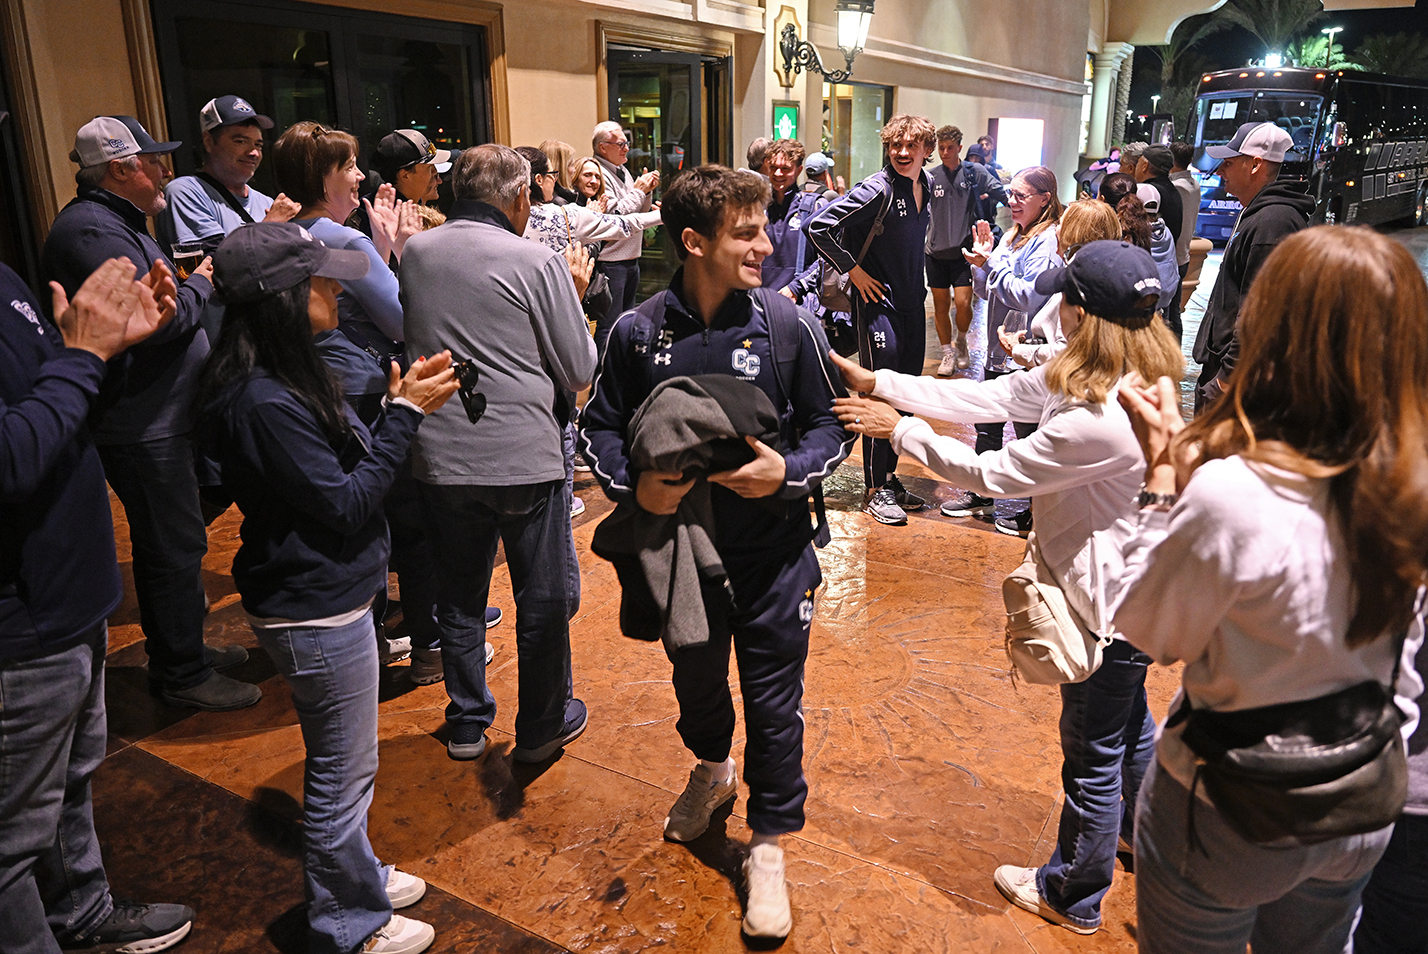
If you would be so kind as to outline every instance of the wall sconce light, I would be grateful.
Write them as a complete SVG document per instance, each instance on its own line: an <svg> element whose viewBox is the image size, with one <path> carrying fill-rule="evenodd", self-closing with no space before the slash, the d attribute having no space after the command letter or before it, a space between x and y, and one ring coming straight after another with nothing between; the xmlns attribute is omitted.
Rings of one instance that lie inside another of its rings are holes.
<svg viewBox="0 0 1428 954"><path fill-rule="evenodd" d="M809 41L801 41L794 23L786 23L780 35L779 44L785 74L795 74L806 70L819 72L827 82L835 84L845 82L851 77L853 61L866 45L875 0L834 0L837 19L838 46L845 59L845 69L830 71L824 68L816 48Z"/></svg>

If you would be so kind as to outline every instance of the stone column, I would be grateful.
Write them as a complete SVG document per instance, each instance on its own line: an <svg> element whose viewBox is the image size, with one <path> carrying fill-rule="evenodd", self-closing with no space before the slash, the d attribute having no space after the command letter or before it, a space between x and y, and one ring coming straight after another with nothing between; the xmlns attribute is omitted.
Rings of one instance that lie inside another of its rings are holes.
<svg viewBox="0 0 1428 954"><path fill-rule="evenodd" d="M1093 71L1092 102L1086 155L1095 158L1104 157L1109 153L1111 120L1115 106L1117 72L1133 51L1132 44L1115 42L1104 44L1101 52L1095 56Z"/></svg>
<svg viewBox="0 0 1428 954"><path fill-rule="evenodd" d="M1128 55L1122 64L1117 80L1116 99L1114 113L1111 119L1111 135L1110 139L1112 146L1125 144L1126 114L1129 108L1129 100L1133 69L1133 59ZM1128 52L1133 53L1133 46Z"/></svg>

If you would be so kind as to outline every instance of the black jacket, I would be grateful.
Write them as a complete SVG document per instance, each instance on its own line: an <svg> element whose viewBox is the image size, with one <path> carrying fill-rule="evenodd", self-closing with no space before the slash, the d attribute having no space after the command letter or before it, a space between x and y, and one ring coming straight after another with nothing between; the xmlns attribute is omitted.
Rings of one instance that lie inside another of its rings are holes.
<svg viewBox="0 0 1428 954"><path fill-rule="evenodd" d="M85 423L103 378L105 363L89 352L65 347L56 327L40 314L39 305L15 272L0 264L0 663L55 654L80 642L118 605L122 592L116 558L109 499L101 464Z"/></svg>
<svg viewBox="0 0 1428 954"><path fill-rule="evenodd" d="M1178 242L1183 225L1183 202L1180 192L1170 180L1168 174L1149 179L1147 183L1156 189L1160 196L1158 217L1162 219L1170 232L1174 242Z"/></svg>
<svg viewBox="0 0 1428 954"><path fill-rule="evenodd" d="M1238 359L1237 322L1242 300L1268 255L1283 239L1306 226L1316 204L1303 182L1285 181L1268 184L1245 208L1229 241L1194 345L1193 357L1209 370L1213 369L1219 377L1228 378Z"/></svg>

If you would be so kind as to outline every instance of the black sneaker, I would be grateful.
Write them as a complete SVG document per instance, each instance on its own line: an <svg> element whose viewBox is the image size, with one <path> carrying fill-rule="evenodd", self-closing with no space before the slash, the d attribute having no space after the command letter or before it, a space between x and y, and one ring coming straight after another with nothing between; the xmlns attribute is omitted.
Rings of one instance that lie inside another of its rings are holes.
<svg viewBox="0 0 1428 954"><path fill-rule="evenodd" d="M893 490L895 502L906 512L915 512L923 509L926 505L925 499L905 489L896 475L889 477L885 485Z"/></svg>
<svg viewBox="0 0 1428 954"><path fill-rule="evenodd" d="M940 512L946 517L965 517L980 516L993 513L995 508L995 499L978 495L969 491L964 491L941 505Z"/></svg>
<svg viewBox="0 0 1428 954"><path fill-rule="evenodd" d="M226 645L218 645L204 644L204 655L205 661L209 667L217 671L222 671L234 668L247 662L249 655L248 651L242 646L230 644Z"/></svg>
<svg viewBox="0 0 1428 954"><path fill-rule="evenodd" d="M169 706L190 708L209 711L228 711L240 709L256 704L262 697L262 691L255 685L235 680L216 672L211 672L206 680L190 688L178 690L161 689L157 693L160 699Z"/></svg>
<svg viewBox="0 0 1428 954"><path fill-rule="evenodd" d="M994 523L996 529L1000 532L1024 538L1028 536L1032 529L1032 512L1029 508L1010 517L998 517Z"/></svg>
<svg viewBox="0 0 1428 954"><path fill-rule="evenodd" d="M572 699L566 705L566 718L561 734L539 746L528 748L518 745L512 751L512 759L516 762L528 764L544 762L567 744L579 738L585 730L588 718L586 706L580 699Z"/></svg>
<svg viewBox="0 0 1428 954"><path fill-rule="evenodd" d="M182 904L146 904L116 900L109 916L85 935L64 944L65 948L90 948L102 946L116 954L149 954L171 948L189 934L195 914L193 910Z"/></svg>

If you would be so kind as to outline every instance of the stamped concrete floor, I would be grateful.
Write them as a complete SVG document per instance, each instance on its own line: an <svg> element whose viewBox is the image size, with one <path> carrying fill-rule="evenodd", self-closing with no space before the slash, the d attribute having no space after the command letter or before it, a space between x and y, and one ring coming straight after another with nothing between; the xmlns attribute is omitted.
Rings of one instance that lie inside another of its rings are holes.
<svg viewBox="0 0 1428 954"><path fill-rule="evenodd" d="M902 467L908 486L932 502L904 528L882 527L861 513L861 467L855 457L828 484L833 543L820 554L826 585L818 592L806 681L807 828L785 840L795 926L783 949L792 952L1089 952L1134 950L1134 878L1118 869L1099 934L1082 938L1007 905L991 883L995 865L1040 863L1052 850L1060 797L1057 690L1011 682L1001 642L1000 578L1021 559L1022 543L979 521L941 518L935 507L954 491L913 466ZM378 856L428 880L433 889L409 914L436 924L436 951L740 952L741 861L749 833L742 813L746 790L700 839L686 846L662 841L662 823L692 764L673 729L677 710L660 647L630 640L618 633L618 587L611 567L588 552L594 526L611 508L587 476L576 487L589 509L575 522L585 594L571 636L577 692L590 706L588 733L551 763L529 768L510 761L516 685L510 588L503 564L491 592L508 619L490 634L498 653L488 672L501 709L482 760L457 764L444 755L443 686L412 687L399 663L382 676L379 774L369 828ZM263 687L262 703L237 713L209 714L167 708L147 695L137 611L130 597L112 619L108 674L110 755L95 780L95 812L112 883L118 896L184 901L200 913L182 952L304 951L304 914L298 849L303 747L287 689L247 628L228 571L237 543L238 516L231 511L211 527L205 582L214 606L206 624L209 641L242 643L253 656L235 675ZM1161 718L1176 680L1172 672L1152 670L1152 702ZM117 509L121 561L128 573L128 537ZM943 430L969 440L969 427Z"/></svg>

